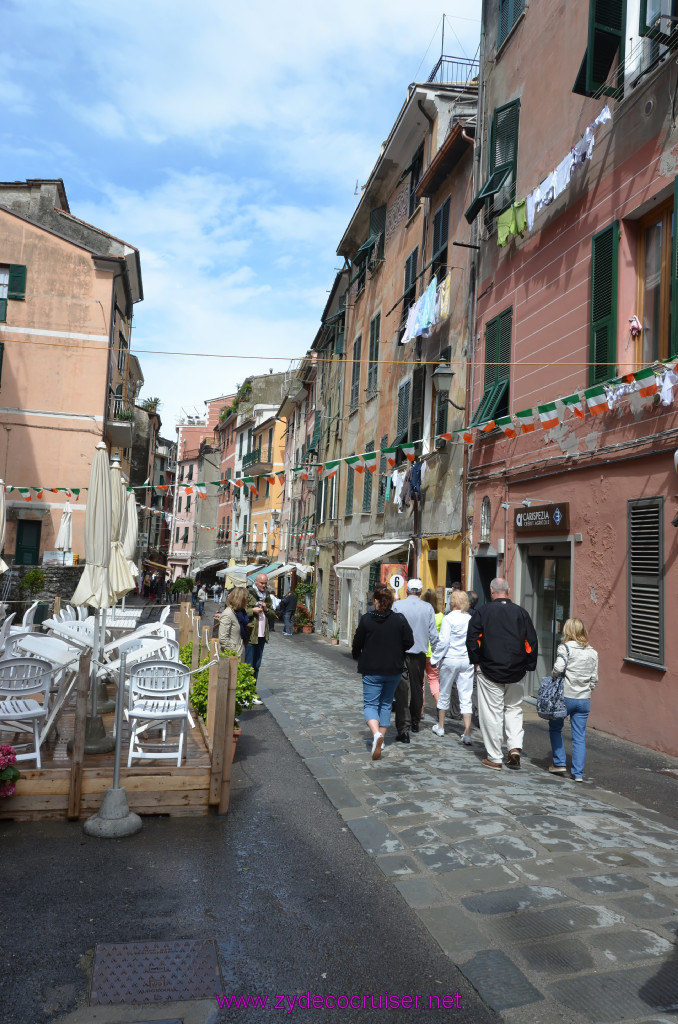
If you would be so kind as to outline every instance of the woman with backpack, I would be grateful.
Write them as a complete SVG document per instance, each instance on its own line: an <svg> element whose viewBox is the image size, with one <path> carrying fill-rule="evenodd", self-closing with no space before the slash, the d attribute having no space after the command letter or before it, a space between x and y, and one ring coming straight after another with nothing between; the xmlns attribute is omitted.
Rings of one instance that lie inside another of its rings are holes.
<svg viewBox="0 0 678 1024"><path fill-rule="evenodd" d="M598 681L598 653L590 646L587 630L579 618L570 618L564 624L562 634L563 642L558 646L556 658L551 675L555 678L560 675L564 675L563 686L564 701L571 724L572 746L571 777L578 782L583 782L585 759L585 736L587 720L590 712L590 700L591 694ZM565 748L562 733L564 718L549 719L549 734L554 761L549 769L550 774L563 775L567 773Z"/></svg>

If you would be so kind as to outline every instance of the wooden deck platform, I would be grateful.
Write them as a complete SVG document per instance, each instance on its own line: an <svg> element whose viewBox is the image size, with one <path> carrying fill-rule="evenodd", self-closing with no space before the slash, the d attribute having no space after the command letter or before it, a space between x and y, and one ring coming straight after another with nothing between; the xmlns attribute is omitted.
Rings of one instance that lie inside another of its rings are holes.
<svg viewBox="0 0 678 1024"><path fill-rule="evenodd" d="M185 755L180 767L172 760L144 760L127 767L129 733L127 723L123 722L120 785L125 788L130 810L141 815L204 816L214 807L219 813L227 813L230 790L231 763L234 749L233 732L225 726L234 719L237 658L222 658L209 669L208 728L194 715L195 729L188 728ZM82 755L82 769L75 770L68 744L76 732L76 710L79 702L74 692L59 716L56 735L42 746L42 769L35 769L33 761L18 762L21 777L12 796L0 800L0 820L73 820L86 818L98 811L105 791L113 785L114 753ZM184 632L195 636L197 650L199 646L198 628L187 610L182 610L187 619ZM106 732L113 735L113 713L103 716ZM83 714L79 719L80 747L84 733ZM110 686L109 695L115 698L115 686ZM172 738L174 725L169 725L168 734ZM204 650L211 649L206 636ZM4 733L3 742L11 742Z"/></svg>
<svg viewBox="0 0 678 1024"><path fill-rule="evenodd" d="M136 761L131 768L126 768L128 744L128 730L125 722L123 728L120 783L126 790L130 810L143 815L198 816L207 814L211 771L211 758L200 726L187 731L186 755L180 768L175 761L161 760ZM44 745L42 751L42 770L35 769L32 762L18 762L22 776L12 797L0 800L0 819L29 820L66 819L71 785L71 758L66 745L73 738L75 715L74 699L64 711L59 721L59 734L55 742ZM114 757L112 753L83 755L82 789L78 817L85 818L98 811L104 792L112 785ZM106 730L111 735L113 727L113 714L103 716Z"/></svg>

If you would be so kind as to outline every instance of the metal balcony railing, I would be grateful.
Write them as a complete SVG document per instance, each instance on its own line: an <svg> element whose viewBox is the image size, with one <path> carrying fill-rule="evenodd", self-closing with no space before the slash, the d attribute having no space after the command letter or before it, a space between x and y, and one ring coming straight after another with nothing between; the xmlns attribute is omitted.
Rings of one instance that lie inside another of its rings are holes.
<svg viewBox="0 0 678 1024"><path fill-rule="evenodd" d="M428 83L455 84L462 86L477 86L477 81L479 74L479 61L467 58L452 57L443 55L439 59L428 78Z"/></svg>
<svg viewBox="0 0 678 1024"><path fill-rule="evenodd" d="M254 449L242 458L242 466L243 470L256 463L261 461L261 447Z"/></svg>

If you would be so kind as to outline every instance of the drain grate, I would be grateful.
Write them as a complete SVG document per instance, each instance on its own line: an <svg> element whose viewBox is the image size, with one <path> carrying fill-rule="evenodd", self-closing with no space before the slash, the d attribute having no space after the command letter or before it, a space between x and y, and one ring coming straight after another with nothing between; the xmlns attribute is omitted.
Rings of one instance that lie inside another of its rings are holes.
<svg viewBox="0 0 678 1024"><path fill-rule="evenodd" d="M223 989L214 940L182 940L167 942L144 942L96 944L89 1002L90 1005L143 1004L210 998Z"/></svg>

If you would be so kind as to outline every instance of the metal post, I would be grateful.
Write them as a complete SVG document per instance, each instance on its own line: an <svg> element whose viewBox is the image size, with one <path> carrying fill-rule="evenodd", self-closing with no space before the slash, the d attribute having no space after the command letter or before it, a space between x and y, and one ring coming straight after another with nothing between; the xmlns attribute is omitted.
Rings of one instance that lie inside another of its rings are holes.
<svg viewBox="0 0 678 1024"><path fill-rule="evenodd" d="M123 708L125 686L126 653L122 652L120 660L120 666L118 684L118 689L116 697L115 726L115 746L114 765L113 788L118 789L119 783L121 752Z"/></svg>

